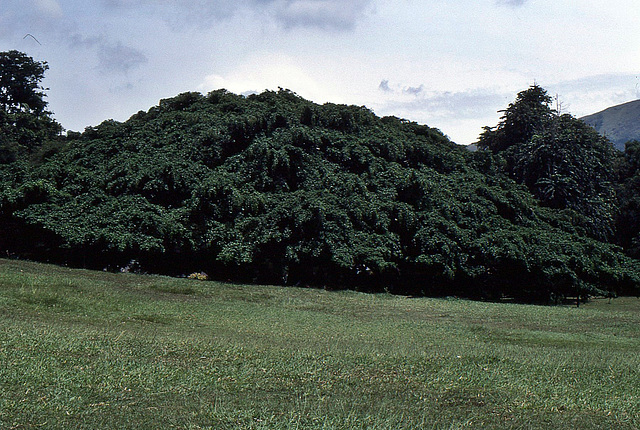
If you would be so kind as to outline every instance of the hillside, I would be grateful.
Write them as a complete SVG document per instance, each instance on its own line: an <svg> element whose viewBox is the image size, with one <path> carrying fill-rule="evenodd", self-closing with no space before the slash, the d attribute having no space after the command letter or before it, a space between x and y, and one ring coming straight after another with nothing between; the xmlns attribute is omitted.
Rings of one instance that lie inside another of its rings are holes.
<svg viewBox="0 0 640 430"><path fill-rule="evenodd" d="M214 279L358 289L420 295L460 295L479 298L508 296L529 301L545 301L575 295L630 293L639 285L637 263L624 256L618 248L589 238L582 217L574 211L543 208L527 189L501 174L500 161L487 152L469 153L432 128L392 117L379 118L363 107L311 103L288 91L270 92L244 97L219 90L207 95L185 92L123 122L108 121L39 152L36 161L20 160L0 166L0 249L25 257L99 269L138 268L145 271L178 275L204 270Z"/></svg>
<svg viewBox="0 0 640 430"><path fill-rule="evenodd" d="M583 117L582 120L593 127L600 133L606 136L614 145L619 150L624 151L624 146L626 142L633 140L640 140L640 99L634 101L611 107L597 113Z"/></svg>

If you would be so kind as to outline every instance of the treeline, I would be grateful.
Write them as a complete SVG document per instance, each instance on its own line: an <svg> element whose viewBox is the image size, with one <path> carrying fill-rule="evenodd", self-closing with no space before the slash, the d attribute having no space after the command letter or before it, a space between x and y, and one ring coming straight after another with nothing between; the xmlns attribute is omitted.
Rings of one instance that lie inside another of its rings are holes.
<svg viewBox="0 0 640 430"><path fill-rule="evenodd" d="M393 117L380 118L364 107L311 103L284 89L245 97L218 90L205 95L189 92L164 101L122 123L110 120L81 132L60 136L55 127L25 143L12 137L21 129L6 101L1 125L4 139L0 141L0 250L22 257L114 271L135 259L143 271L176 275L205 270L213 279L354 289L418 295L458 295L476 298L512 297L527 301L548 301L570 296L636 294L640 283L638 257L638 144L631 144L624 156L608 150L607 142L575 119L544 110L544 124L517 138L510 137L511 112L523 108L522 97L535 90L542 94L541 105L549 106L544 90L533 86L508 108L502 123L484 133L478 152L472 153L448 140L440 131ZM52 122L48 112L29 112L22 105L17 111ZM550 167L537 149L544 147L554 161ZM572 159L568 161L553 149L564 145ZM522 125L537 120L533 118L524 117Z"/></svg>

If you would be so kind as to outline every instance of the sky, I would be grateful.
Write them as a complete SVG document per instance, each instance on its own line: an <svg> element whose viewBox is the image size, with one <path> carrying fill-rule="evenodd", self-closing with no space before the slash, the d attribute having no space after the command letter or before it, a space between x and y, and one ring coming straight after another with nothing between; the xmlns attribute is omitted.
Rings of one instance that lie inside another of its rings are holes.
<svg viewBox="0 0 640 430"><path fill-rule="evenodd" d="M205 93L222 88L244 95L282 87L313 101L365 106L381 116L392 115L436 127L458 144L475 143L484 126L496 126L501 115L499 111L515 100L517 93L537 83L555 97L562 111L579 117L640 98L640 8L635 0L196 0L0 0L0 51L18 50L50 65L44 81L50 110L66 130L80 131L109 119L124 121L140 110L147 110L162 100L190 90Z"/></svg>

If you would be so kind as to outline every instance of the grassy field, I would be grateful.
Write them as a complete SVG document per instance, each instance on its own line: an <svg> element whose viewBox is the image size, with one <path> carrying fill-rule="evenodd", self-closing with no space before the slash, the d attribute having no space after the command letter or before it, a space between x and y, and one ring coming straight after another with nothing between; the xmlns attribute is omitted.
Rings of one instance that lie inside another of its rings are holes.
<svg viewBox="0 0 640 430"><path fill-rule="evenodd" d="M246 286L161 277L83 271L18 261L0 260L0 429L9 429L420 429L505 428L524 429L640 429L640 299L595 300L583 307L548 307L415 298L265 286Z"/></svg>

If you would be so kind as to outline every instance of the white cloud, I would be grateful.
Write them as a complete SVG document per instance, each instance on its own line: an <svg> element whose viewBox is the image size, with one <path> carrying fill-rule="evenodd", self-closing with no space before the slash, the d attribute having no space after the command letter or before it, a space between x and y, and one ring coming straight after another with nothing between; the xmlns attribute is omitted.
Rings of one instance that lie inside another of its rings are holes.
<svg viewBox="0 0 640 430"><path fill-rule="evenodd" d="M424 85L421 85L417 87L410 87L412 86L406 87L402 90L405 94L409 94L414 96L418 96L420 94L424 91Z"/></svg>
<svg viewBox="0 0 640 430"><path fill-rule="evenodd" d="M47 16L51 18L61 18L63 15L62 7L60 5L57 0L32 0L33 7L42 15Z"/></svg>
<svg viewBox="0 0 640 430"><path fill-rule="evenodd" d="M303 27L315 27L323 29L330 29L345 30L353 28L356 23L366 12L370 6L372 0L354 0L346 2L342 0L290 0L277 2L274 6L276 7L276 15L279 20L286 28Z"/></svg>
<svg viewBox="0 0 640 430"><path fill-rule="evenodd" d="M390 92L394 91L390 88L388 79L386 79L381 81L378 88L382 91L386 92Z"/></svg>
<svg viewBox="0 0 640 430"><path fill-rule="evenodd" d="M582 77L577 79L546 83L542 82L541 85L553 95L557 94L565 111L579 117L595 113L604 109L636 99L640 99L640 73L634 74L618 73L620 74L608 74Z"/></svg>
<svg viewBox="0 0 640 430"><path fill-rule="evenodd" d="M267 90L276 90L280 87L294 91L304 97L312 99L322 97L323 91L314 78L291 57L281 54L257 55L224 75L215 73L208 75L198 87L200 91L206 92L217 89L224 88L232 92L241 94L258 93Z"/></svg>
<svg viewBox="0 0 640 430"><path fill-rule="evenodd" d="M164 14L164 18L176 29L191 26L197 26L203 28L209 28L215 25L219 20L230 19L243 12L252 12L260 19L270 18L274 20L285 28L289 29L298 28L316 28L326 30L347 30L353 28L359 19L363 17L372 4L373 0L248 0L241 1L227 0L101 0L107 8L124 9L132 10L136 8L154 6L157 13Z"/></svg>
<svg viewBox="0 0 640 430"><path fill-rule="evenodd" d="M511 94L492 89L471 89L455 92L431 90L426 90L424 83L417 87L407 87L397 83L391 84L387 81L387 88L382 99L372 105L375 112L380 115L393 115L420 122L439 129L450 136L452 140L462 144L468 144L476 141L482 127L496 125L499 110L503 108L511 101Z"/></svg>

